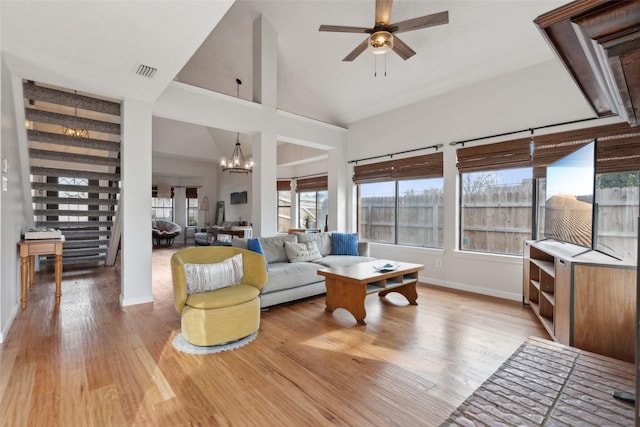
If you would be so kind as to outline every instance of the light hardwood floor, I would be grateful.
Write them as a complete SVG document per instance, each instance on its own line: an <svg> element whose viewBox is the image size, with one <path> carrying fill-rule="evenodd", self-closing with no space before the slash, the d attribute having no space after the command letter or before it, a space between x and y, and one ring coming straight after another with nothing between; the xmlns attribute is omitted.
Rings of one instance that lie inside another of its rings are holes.
<svg viewBox="0 0 640 427"><path fill-rule="evenodd" d="M366 298L367 326L358 325L349 313L339 308L332 314L325 312L323 296L263 311L259 336L250 344L234 351L208 355L191 355L175 351L170 342L180 328L180 318L173 305L169 258L177 248L153 250L153 303L121 308L119 304L119 268L106 268L90 271L68 268L63 273L61 306L55 306L53 271L38 272L35 289L30 290L27 309L18 313L4 343L0 345L0 421L3 426L227 426L289 425L418 426L438 425L530 336L548 337L532 313L520 303L422 285L418 285L418 306L410 306L400 294L390 294L385 300L373 295Z"/></svg>

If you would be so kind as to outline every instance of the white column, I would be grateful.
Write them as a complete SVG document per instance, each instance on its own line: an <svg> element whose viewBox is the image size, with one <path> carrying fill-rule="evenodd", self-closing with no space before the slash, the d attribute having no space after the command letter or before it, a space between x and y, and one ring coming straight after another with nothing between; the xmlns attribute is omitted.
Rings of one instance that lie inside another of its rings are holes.
<svg viewBox="0 0 640 427"><path fill-rule="evenodd" d="M274 132L262 132L254 135L253 140L253 145L254 161L257 159L253 169L252 178L252 216L251 220L254 230L253 237L264 236L274 236L277 232L277 175L276 171L277 167L276 162L276 138Z"/></svg>
<svg viewBox="0 0 640 427"><path fill-rule="evenodd" d="M347 218L353 213L347 202L351 199L348 195L348 192L351 188L351 178L348 174L349 167L347 166L346 151L346 147L342 146L328 152L328 195L329 199L328 220L328 230L344 231L348 232L355 231Z"/></svg>
<svg viewBox="0 0 640 427"><path fill-rule="evenodd" d="M277 232L277 137L275 129L277 121L276 107L277 103L277 34L274 28L262 15L254 21L253 32L253 100L262 104L263 123L261 127L261 131L253 136L252 156L255 164L253 169L252 184L252 221L254 228L254 236L274 236Z"/></svg>
<svg viewBox="0 0 640 427"><path fill-rule="evenodd" d="M277 107L277 33L271 24L261 15L254 21L253 28L253 101L263 105Z"/></svg>
<svg viewBox="0 0 640 427"><path fill-rule="evenodd" d="M150 230L151 222L152 150L152 104L132 99L125 99L122 105L122 142L121 146L122 160L122 183L120 204L119 209L123 209L122 222L121 267L121 290L120 301L123 306L152 302L152 242Z"/></svg>
<svg viewBox="0 0 640 427"><path fill-rule="evenodd" d="M182 187L177 187L179 188L174 188L174 220L182 229L184 234L186 232L185 228L187 224L186 192L186 188Z"/></svg>

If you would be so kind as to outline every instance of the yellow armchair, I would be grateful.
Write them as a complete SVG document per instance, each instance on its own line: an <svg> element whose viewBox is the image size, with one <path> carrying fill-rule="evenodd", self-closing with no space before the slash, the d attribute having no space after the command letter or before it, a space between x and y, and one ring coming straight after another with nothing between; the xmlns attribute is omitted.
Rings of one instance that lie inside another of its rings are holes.
<svg viewBox="0 0 640 427"><path fill-rule="evenodd" d="M257 331L260 324L260 308L259 291L267 283L267 274L264 256L260 254L240 248L220 246L186 248L177 252L171 257L171 266L176 310L181 314L182 334L187 341L197 346L210 346L241 339ZM238 254L242 254L243 262L243 279L241 284L226 287L210 291L188 294L187 281L184 264L206 264L219 263Z"/></svg>

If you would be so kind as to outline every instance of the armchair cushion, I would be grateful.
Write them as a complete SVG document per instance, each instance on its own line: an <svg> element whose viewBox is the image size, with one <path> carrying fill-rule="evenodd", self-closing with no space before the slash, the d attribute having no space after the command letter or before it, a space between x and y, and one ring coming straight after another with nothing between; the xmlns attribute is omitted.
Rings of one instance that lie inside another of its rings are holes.
<svg viewBox="0 0 640 427"><path fill-rule="evenodd" d="M230 286L236 285L241 283L243 278L243 265L242 254L238 254L219 263L203 264L193 264L185 263L184 267L187 285L187 293L191 294L210 291Z"/></svg>
<svg viewBox="0 0 640 427"><path fill-rule="evenodd" d="M230 287L226 287L207 293L204 292L188 295L185 305L197 309L215 309L238 305L254 299L259 296L259 289L250 285L241 284Z"/></svg>

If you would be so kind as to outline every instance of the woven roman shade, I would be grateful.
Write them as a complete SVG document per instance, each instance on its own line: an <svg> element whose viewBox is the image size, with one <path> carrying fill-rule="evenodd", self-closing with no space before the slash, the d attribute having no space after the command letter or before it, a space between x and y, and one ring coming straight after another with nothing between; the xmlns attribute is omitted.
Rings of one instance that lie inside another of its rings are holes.
<svg viewBox="0 0 640 427"><path fill-rule="evenodd" d="M299 179L297 180L296 191L297 193L303 192L324 191L328 191L328 178L325 174L325 176L321 176L309 178Z"/></svg>
<svg viewBox="0 0 640 427"><path fill-rule="evenodd" d="M615 124L544 135L534 137L534 144L533 165L535 178L544 178L546 174L546 167L557 160L573 152L593 140L597 138L596 167L596 173L606 173L632 171L640 170L640 129L632 128L626 123Z"/></svg>
<svg viewBox="0 0 640 427"><path fill-rule="evenodd" d="M401 159L394 159L387 161L358 166L354 166L353 183L358 184L402 180L418 179L439 178L443 176L443 152L438 152L431 154Z"/></svg>
<svg viewBox="0 0 640 427"><path fill-rule="evenodd" d="M152 197L158 197L158 186L154 185L153 187L152 185ZM172 186L171 188L171 198L175 197L174 196L174 190Z"/></svg>
<svg viewBox="0 0 640 427"><path fill-rule="evenodd" d="M457 149L457 166L460 173L464 173L493 170L530 167L532 166L531 150L531 141L529 137L525 139L521 139L471 147L461 148Z"/></svg>
<svg viewBox="0 0 640 427"><path fill-rule="evenodd" d="M277 180L277 191L290 191L291 189L291 184L289 180Z"/></svg>
<svg viewBox="0 0 640 427"><path fill-rule="evenodd" d="M193 199L197 199L198 197L198 192L197 187L187 187L186 190L186 198Z"/></svg>

